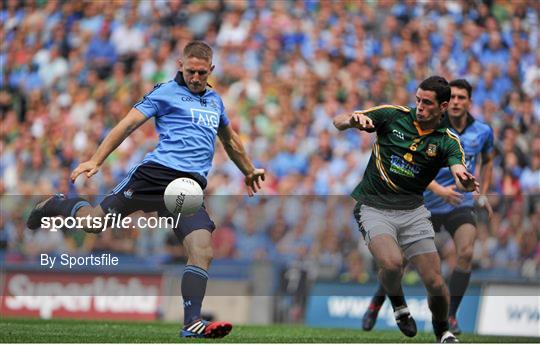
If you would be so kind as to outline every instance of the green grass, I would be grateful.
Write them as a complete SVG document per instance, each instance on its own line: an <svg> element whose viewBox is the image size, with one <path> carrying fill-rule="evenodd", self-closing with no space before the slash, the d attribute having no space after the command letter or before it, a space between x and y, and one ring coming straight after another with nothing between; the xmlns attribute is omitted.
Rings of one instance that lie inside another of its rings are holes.
<svg viewBox="0 0 540 345"><path fill-rule="evenodd" d="M290 325L256 326L235 326L229 336L218 340L178 339L179 324L163 322L128 322L106 321L60 320L48 320L13 318L0 318L0 343L37 343L41 342L54 343L174 343L182 342L187 343L209 342L232 343L370 343L400 343L404 342L415 343L421 342L431 343L435 341L433 335L428 333L420 333L414 338L406 338L397 331L384 331L362 332L361 330L345 329L336 330ZM489 343L507 343L524 342L536 343L540 342L540 338L482 336L466 334L459 337L462 342Z"/></svg>

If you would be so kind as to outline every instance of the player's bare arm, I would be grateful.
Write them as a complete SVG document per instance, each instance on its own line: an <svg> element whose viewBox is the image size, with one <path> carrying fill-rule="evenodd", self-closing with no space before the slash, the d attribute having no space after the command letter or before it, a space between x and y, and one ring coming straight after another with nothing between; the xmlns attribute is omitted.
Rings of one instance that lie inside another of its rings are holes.
<svg viewBox="0 0 540 345"><path fill-rule="evenodd" d="M256 168L248 157L243 145L237 133L232 129L230 125L227 125L219 130L218 135L223 145L228 156L242 172L245 176L245 183L248 188L248 195L253 196L257 191L261 189L260 182L265 180L265 170L260 168Z"/></svg>
<svg viewBox="0 0 540 345"><path fill-rule="evenodd" d="M452 205L457 206L462 202L463 198L462 194L456 190L456 185L447 186L447 187L441 185L434 180L428 185L427 188L442 198L446 202Z"/></svg>
<svg viewBox="0 0 540 345"><path fill-rule="evenodd" d="M351 128L356 128L362 130L367 130L374 129L373 121L369 117L364 114L360 112L354 111L356 112L341 114L334 118L333 123L336 128L341 131Z"/></svg>
<svg viewBox="0 0 540 345"><path fill-rule="evenodd" d="M88 160L78 165L71 174L71 180L73 183L80 174L85 173L88 178L92 176L98 172L100 167L109 154L115 150L130 134L145 122L148 118L138 110L133 107L128 113L111 131L100 145L93 156Z"/></svg>
<svg viewBox="0 0 540 345"><path fill-rule="evenodd" d="M470 174L467 170L465 166L461 164L455 164L450 167L452 173L456 182L458 189L464 192L468 192L479 191L479 184L474 175Z"/></svg>
<svg viewBox="0 0 540 345"><path fill-rule="evenodd" d="M491 183L492 179L493 164L494 152L489 152L491 153L482 156L482 161L480 171L480 175L481 180L480 187L480 195L477 200L478 204L482 207L485 208L488 214L488 217L490 220L493 214L493 210L491 206L487 197Z"/></svg>

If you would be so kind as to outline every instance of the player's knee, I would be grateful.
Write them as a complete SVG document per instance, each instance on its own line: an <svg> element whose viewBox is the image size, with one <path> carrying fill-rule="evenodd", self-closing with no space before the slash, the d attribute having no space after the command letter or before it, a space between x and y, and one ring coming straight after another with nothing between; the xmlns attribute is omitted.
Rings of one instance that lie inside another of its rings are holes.
<svg viewBox="0 0 540 345"><path fill-rule="evenodd" d="M402 271L402 264L403 260L401 258L387 257L389 258L384 258L379 264L381 268L386 274L397 275L401 275Z"/></svg>
<svg viewBox="0 0 540 345"><path fill-rule="evenodd" d="M210 245L208 246L198 246L189 250L190 256L190 261L196 262L200 264L202 266L208 266L211 262L213 259L213 250L211 246Z"/></svg>
<svg viewBox="0 0 540 345"><path fill-rule="evenodd" d="M458 260L461 260L459 261L470 263L473 257L473 246L465 246L461 248L458 248L457 254L458 256Z"/></svg>
<svg viewBox="0 0 540 345"><path fill-rule="evenodd" d="M424 281L427 290L433 295L442 295L443 292L445 287L445 283L443 277L439 274L430 274Z"/></svg>

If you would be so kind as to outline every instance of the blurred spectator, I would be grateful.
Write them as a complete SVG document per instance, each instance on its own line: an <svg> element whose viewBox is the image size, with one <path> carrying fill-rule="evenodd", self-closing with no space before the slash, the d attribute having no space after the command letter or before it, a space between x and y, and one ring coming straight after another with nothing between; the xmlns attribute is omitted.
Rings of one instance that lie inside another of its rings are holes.
<svg viewBox="0 0 540 345"><path fill-rule="evenodd" d="M345 272L340 275L339 280L342 282L355 283L364 284L370 279L370 275L366 269L363 258L358 251L351 251L346 257Z"/></svg>
<svg viewBox="0 0 540 345"><path fill-rule="evenodd" d="M137 20L137 13L134 8L126 17L125 22L115 28L112 33L110 40L114 46L115 50L119 57L125 64L128 71L130 71L137 54L145 45L145 40L144 33L140 28L136 26Z"/></svg>
<svg viewBox="0 0 540 345"><path fill-rule="evenodd" d="M247 38L248 33L250 28L250 22L241 18L241 14L240 10L233 9L232 11L228 12L225 16L224 20L217 35L216 40L217 45L222 47L237 48L242 48L242 45Z"/></svg>
<svg viewBox="0 0 540 345"><path fill-rule="evenodd" d="M337 278L343 265L343 255L339 247L339 240L336 232L331 229L323 228L317 235L317 237L311 249L310 255L317 269L319 278L328 279L333 279Z"/></svg>
<svg viewBox="0 0 540 345"><path fill-rule="evenodd" d="M117 53L115 47L110 41L110 31L106 24L103 26L96 35L94 35L88 46L86 53L86 61L92 69L96 70L100 79L104 79L110 74L112 67L117 60Z"/></svg>
<svg viewBox="0 0 540 345"><path fill-rule="evenodd" d="M520 184L523 190L523 192L527 194L540 195L540 137L536 137L532 142L531 151L531 158L530 165L524 169L521 175L520 180Z"/></svg>
<svg viewBox="0 0 540 345"><path fill-rule="evenodd" d="M268 246L267 239L264 233L262 232L263 228L258 223L258 219L256 219L254 210L246 214L245 223L237 233L237 236L235 246L236 257L244 260L255 261L265 259Z"/></svg>
<svg viewBox="0 0 540 345"><path fill-rule="evenodd" d="M21 250L31 262L37 262L41 254L44 253L52 255L59 255L65 252L66 247L63 235L61 231L49 231L49 229L42 229L32 232L25 231Z"/></svg>
<svg viewBox="0 0 540 345"><path fill-rule="evenodd" d="M213 255L214 259L232 259L236 257L236 234L233 228L227 225L222 226L218 226L214 232L212 238Z"/></svg>
<svg viewBox="0 0 540 345"><path fill-rule="evenodd" d="M520 234L519 241L519 260L523 263L524 261L531 260L535 259L538 241L537 237L537 233L532 229L527 229Z"/></svg>
<svg viewBox="0 0 540 345"><path fill-rule="evenodd" d="M15 224L11 220L7 218L8 214L7 215L7 210L1 210L0 217L0 250L6 250L9 244L15 242L16 238L16 233Z"/></svg>
<svg viewBox="0 0 540 345"><path fill-rule="evenodd" d="M43 82L45 87L50 87L54 86L57 82L67 75L69 71L69 67L67 61L61 54L59 46L53 46L47 51L47 55L44 59L39 66L39 73L40 77Z"/></svg>
<svg viewBox="0 0 540 345"><path fill-rule="evenodd" d="M493 268L514 269L517 267L519 256L519 249L515 240L511 237L511 233L508 225L503 222L496 231L496 240L489 249L490 266Z"/></svg>

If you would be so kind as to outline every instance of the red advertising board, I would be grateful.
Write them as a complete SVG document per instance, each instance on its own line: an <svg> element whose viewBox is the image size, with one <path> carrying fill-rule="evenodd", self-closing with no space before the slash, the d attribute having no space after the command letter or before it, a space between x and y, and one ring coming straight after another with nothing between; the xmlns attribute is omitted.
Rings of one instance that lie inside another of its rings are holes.
<svg viewBox="0 0 540 345"><path fill-rule="evenodd" d="M161 290L161 275L134 275L72 274L53 272L44 273L26 272L11 272L4 275L0 299L0 314L4 316L33 316L47 319L52 318L107 319L137 320L155 320L159 311Z"/></svg>

